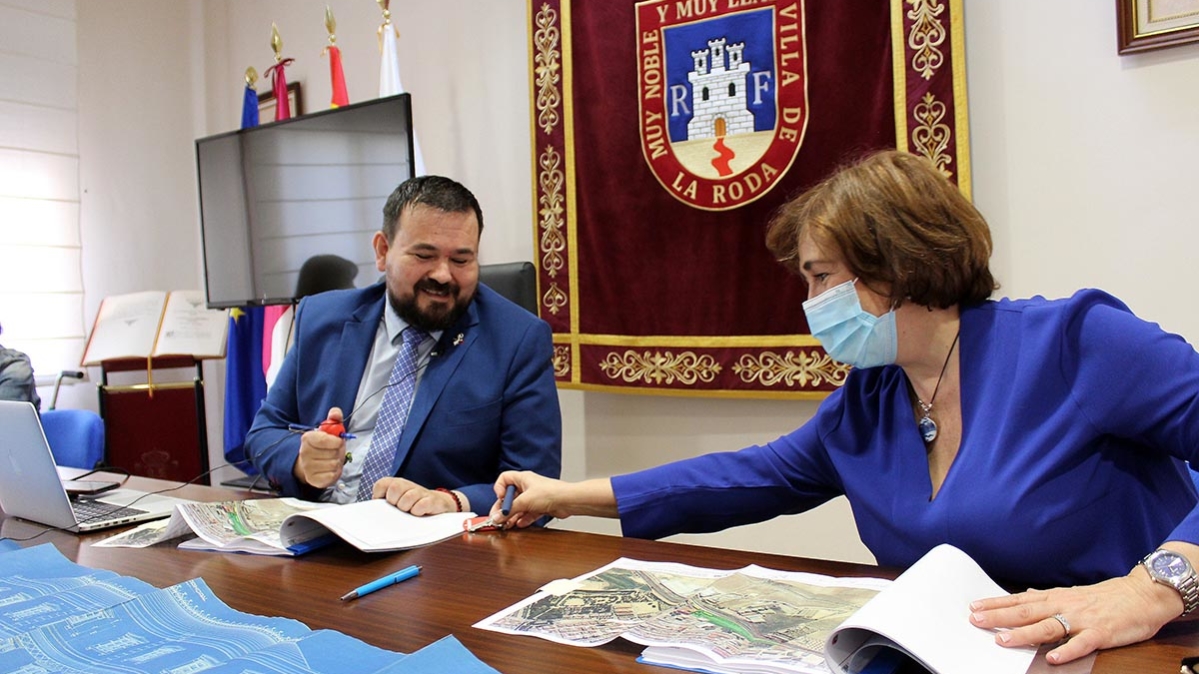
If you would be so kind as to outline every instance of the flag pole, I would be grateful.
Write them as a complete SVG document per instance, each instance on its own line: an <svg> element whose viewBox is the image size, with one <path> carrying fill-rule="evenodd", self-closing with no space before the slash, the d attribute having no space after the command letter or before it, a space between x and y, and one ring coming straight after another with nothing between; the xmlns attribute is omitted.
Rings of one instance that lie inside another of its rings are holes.
<svg viewBox="0 0 1199 674"><path fill-rule="evenodd" d="M398 57L397 40L399 36L399 30L392 24L389 8L390 0L376 0L382 11L383 22L378 31L382 55L380 71L379 98L404 93L404 89L401 81ZM419 141L413 128L414 163L414 176L426 175L427 173Z"/></svg>

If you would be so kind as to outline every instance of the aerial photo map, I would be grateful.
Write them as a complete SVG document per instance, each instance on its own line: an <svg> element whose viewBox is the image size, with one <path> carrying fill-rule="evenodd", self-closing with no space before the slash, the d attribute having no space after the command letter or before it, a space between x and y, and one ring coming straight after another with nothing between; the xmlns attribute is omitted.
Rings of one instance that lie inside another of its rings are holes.
<svg viewBox="0 0 1199 674"><path fill-rule="evenodd" d="M535 635L556 642L593 647L620 637L650 647L642 658L659 663L694 666L701 662L730 665L735 661L756 663L781 672L827 672L822 652L827 635L890 582L872 578L837 578L806 573L777 571L754 566L732 571L706 569L678 564L646 562L622 558L599 570L570 581L555 582L536 595L475 625L481 628L513 634ZM692 660L698 654L706 659Z"/></svg>

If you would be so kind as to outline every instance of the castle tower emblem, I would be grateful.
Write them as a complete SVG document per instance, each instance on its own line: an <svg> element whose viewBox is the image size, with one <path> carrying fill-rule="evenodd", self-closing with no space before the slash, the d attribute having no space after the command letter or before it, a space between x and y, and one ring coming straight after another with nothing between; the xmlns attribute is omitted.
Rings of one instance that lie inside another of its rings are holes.
<svg viewBox="0 0 1199 674"><path fill-rule="evenodd" d="M726 38L708 40L708 48L690 52L694 62L693 70L687 75L692 88L693 116L687 127L688 139L693 140L754 132L754 115L748 110L746 91L750 64L743 60L744 42L726 46Z"/></svg>

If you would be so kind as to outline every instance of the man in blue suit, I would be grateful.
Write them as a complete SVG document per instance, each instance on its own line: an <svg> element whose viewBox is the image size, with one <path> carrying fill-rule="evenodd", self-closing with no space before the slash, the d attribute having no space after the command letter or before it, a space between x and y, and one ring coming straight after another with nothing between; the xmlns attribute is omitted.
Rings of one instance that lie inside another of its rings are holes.
<svg viewBox="0 0 1199 674"><path fill-rule="evenodd" d="M256 417L246 441L247 456L283 495L339 502L383 497L403 510L419 515L470 510L486 514L494 501L492 485L503 470L528 470L554 478L560 474L561 418L551 364L551 333L547 324L478 282L477 254L483 219L477 200L465 187L445 177L423 176L403 182L386 201L383 228L373 238L377 266L386 279L368 288L327 292L303 298L296 312L294 344ZM290 427L313 428L326 420L344 423L346 437L318 429L296 434Z"/></svg>

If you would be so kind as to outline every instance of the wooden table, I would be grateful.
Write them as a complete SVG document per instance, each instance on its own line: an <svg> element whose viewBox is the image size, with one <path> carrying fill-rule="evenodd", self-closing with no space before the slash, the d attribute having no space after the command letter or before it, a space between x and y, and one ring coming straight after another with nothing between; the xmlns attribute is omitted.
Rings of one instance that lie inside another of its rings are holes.
<svg viewBox="0 0 1199 674"><path fill-rule="evenodd" d="M529 596L548 581L582 575L621 557L683 563L710 568L738 568L751 564L780 569L837 575L894 577L895 573L878 567L564 531L530 530L468 534L428 547L391 554L365 554L342 543L298 558L182 551L168 543L144 549L100 548L88 545L108 534L75 535L52 531L22 545L51 542L69 558L87 567L108 569L164 587L201 576L225 603L243 612L294 618L314 629L334 629L384 649L411 653L451 633L478 657L505 674L580 672L677 672L634 662L642 647L622 640L595 648L565 646L534 637L509 636L473 628L474 623ZM1101 653L1094 664L1094 674L1178 672L1180 657L1199 654L1199 625L1198 621L1168 626L1153 641ZM338 598L348 590L412 564L423 566L421 576L354 601L343 602ZM211 487L189 486L176 493L183 497L207 501L246 497L247 493ZM43 532L43 527L13 518L0 519L0 534L17 540ZM134 477L127 486L149 490L167 484Z"/></svg>

